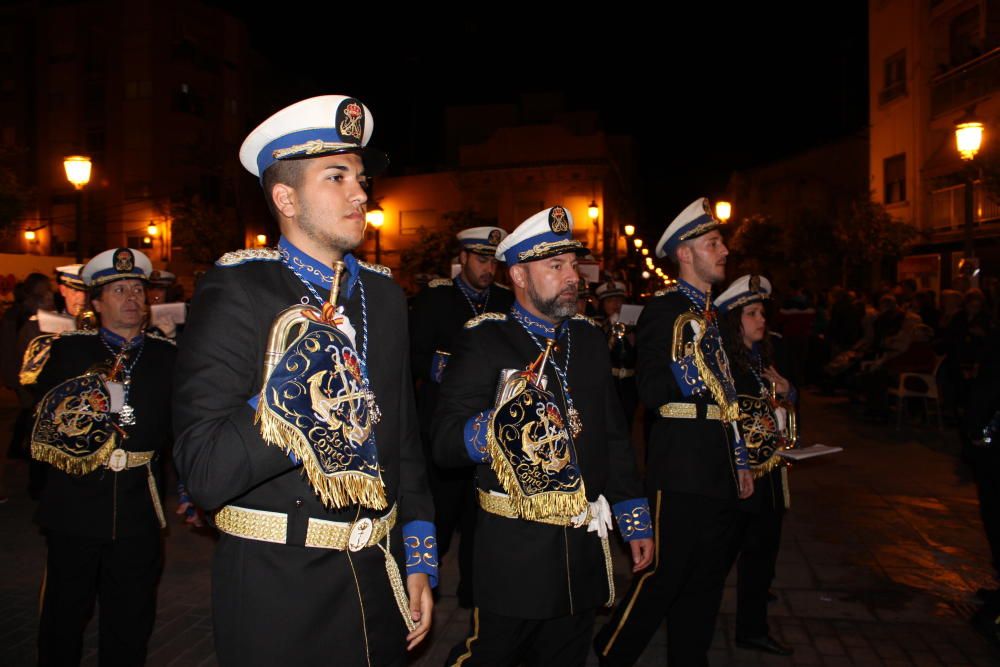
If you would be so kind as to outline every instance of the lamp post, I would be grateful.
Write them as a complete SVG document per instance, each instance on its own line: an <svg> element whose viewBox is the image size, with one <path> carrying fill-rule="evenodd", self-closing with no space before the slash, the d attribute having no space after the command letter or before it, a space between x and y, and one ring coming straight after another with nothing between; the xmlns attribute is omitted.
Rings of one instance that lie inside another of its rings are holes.
<svg viewBox="0 0 1000 667"><path fill-rule="evenodd" d="M376 202L373 206L369 207L366 213L365 219L367 224L371 225L375 230L375 264L381 263L380 230L384 223L384 212L381 206Z"/></svg>
<svg viewBox="0 0 1000 667"><path fill-rule="evenodd" d="M977 119L972 108L969 108L963 117L956 122L955 129L956 147L965 165L964 174L965 243L962 267L962 272L969 281L969 286L974 285L975 262L974 233L974 205L973 201L974 193L974 181L975 171L974 160L982 145L984 130L984 124Z"/></svg>
<svg viewBox="0 0 1000 667"><path fill-rule="evenodd" d="M600 236L600 228L599 221L600 209L594 198L593 198L588 206L588 216L591 221L594 235L593 247L596 249Z"/></svg>
<svg viewBox="0 0 1000 667"><path fill-rule="evenodd" d="M76 201L76 263L82 263L83 259L82 234L83 225L82 218L82 190L90 182L92 163L90 157L75 155L66 157L63 162L67 180L73 185L77 192Z"/></svg>

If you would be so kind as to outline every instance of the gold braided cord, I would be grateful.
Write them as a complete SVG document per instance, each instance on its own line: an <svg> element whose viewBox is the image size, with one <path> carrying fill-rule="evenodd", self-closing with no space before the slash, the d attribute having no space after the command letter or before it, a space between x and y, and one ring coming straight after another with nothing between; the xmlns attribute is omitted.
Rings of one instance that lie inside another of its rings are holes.
<svg viewBox="0 0 1000 667"><path fill-rule="evenodd" d="M719 221L713 219L695 227L679 235L678 238L681 242L701 235L719 226L720 225Z"/></svg>
<svg viewBox="0 0 1000 667"><path fill-rule="evenodd" d="M430 288L435 288L439 287L452 286L454 284L452 279L442 278L437 278L430 281L427 286Z"/></svg>
<svg viewBox="0 0 1000 667"><path fill-rule="evenodd" d="M613 573L613 563L610 550L609 539L607 536L600 538L603 553L609 593L609 596L605 606L609 608L613 607L616 594Z"/></svg>
<svg viewBox="0 0 1000 667"><path fill-rule="evenodd" d="M562 240L551 242L542 242L537 244L528 250L518 253L518 260L522 262L537 259L541 259L551 255L560 254L572 250L578 249L584 247L581 242L574 240Z"/></svg>
<svg viewBox="0 0 1000 667"><path fill-rule="evenodd" d="M147 473L147 484L153 504L156 515L161 529L165 529L167 525L165 514L163 509L154 475L152 471L151 462L146 461Z"/></svg>
<svg viewBox="0 0 1000 667"><path fill-rule="evenodd" d="M340 508L358 504L377 510L386 509L388 505L386 498L384 484L380 474L377 478L366 476L356 471L343 471L328 475L320 467L305 436L297 429L289 425L268 407L263 394L258 404L255 423L260 425L261 437L269 444L277 447L287 454L292 453L301 461L310 485L327 508Z"/></svg>
<svg viewBox="0 0 1000 667"><path fill-rule="evenodd" d="M360 148L359 144L342 142L330 142L319 139L315 139L303 143L280 149L277 149L272 152L272 157L278 160L293 156L302 154L307 155L315 155L331 151Z"/></svg>
<svg viewBox="0 0 1000 667"><path fill-rule="evenodd" d="M113 432L108 439L98 450L84 457L76 457L68 455L61 450L47 443L31 440L31 455L35 460L47 463L59 470L70 475L79 476L88 474L106 464L112 452L116 447L117 434Z"/></svg>
<svg viewBox="0 0 1000 667"><path fill-rule="evenodd" d="M570 318L574 320L586 322L595 327L600 329L600 326L597 321L590 317L582 314L574 314L572 318Z"/></svg>
<svg viewBox="0 0 1000 667"><path fill-rule="evenodd" d="M582 478L580 488L572 492L548 491L526 497L521 490L515 471L505 456L504 450L494 435L493 422L498 411L494 411L487 430L487 450L492 458L491 467L497 476L501 486L508 495L517 517L535 521L551 517L572 517L578 515L589 507Z"/></svg>
<svg viewBox="0 0 1000 667"><path fill-rule="evenodd" d="M398 608L408 631L412 632L417 626L410 613L408 596L404 587L400 571L397 563L388 547L388 540L387 545L383 550L385 555L385 567Z"/></svg>

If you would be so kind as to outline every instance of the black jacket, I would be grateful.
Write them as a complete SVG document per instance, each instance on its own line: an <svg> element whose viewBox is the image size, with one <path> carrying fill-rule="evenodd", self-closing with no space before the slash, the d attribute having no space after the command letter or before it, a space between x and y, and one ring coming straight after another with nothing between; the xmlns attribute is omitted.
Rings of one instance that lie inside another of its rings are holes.
<svg viewBox="0 0 1000 667"><path fill-rule="evenodd" d="M83 476L72 476L53 468L49 469L35 520L45 529L63 534L109 539L159 531L159 527L147 481L148 471L144 466L115 472L103 467ZM129 403L135 410L135 425L123 427L129 437L118 442L119 447L128 451L163 451L170 446L172 438L170 415L171 385L177 348L170 342L146 334L141 354L133 369ZM58 383L83 374L96 364L111 362L114 356L102 342L96 331L76 331L62 334L53 340L49 359L31 389L39 400ZM159 483L161 460L158 455L151 464Z"/></svg>
<svg viewBox="0 0 1000 667"><path fill-rule="evenodd" d="M651 496L657 490L700 495L724 499L736 499L737 483L731 445L731 425L717 420L666 418L655 417L647 448L647 489ZM637 325L637 375L640 401L655 415L662 404L674 402L694 403L702 406L714 403L709 393L694 397L687 397L679 386L671 368L675 321L683 314L695 310L692 303L681 291L671 290L652 299L644 308ZM705 414L701 406L698 414Z"/></svg>
<svg viewBox="0 0 1000 667"><path fill-rule="evenodd" d="M608 591L603 552L596 533L587 533L585 528L569 528L506 518L484 511L479 511L475 547L476 569L475 590L476 606L510 617L544 619L592 609L607 603ZM569 321L571 344L568 381L574 403L582 419L583 431L573 442L589 502L603 494L611 505L642 496L621 408L612 382L605 338L599 327L584 318ZM539 356L539 349L518 322L507 316L502 321L487 320L463 330L455 341L452 357L444 375L433 428L435 461L444 468L471 464L464 442L464 427L470 417L494 407L497 385L502 369L522 370ZM478 487L485 491L504 491L489 464L477 465ZM559 379L550 364L546 370L549 391L558 399L563 395ZM566 349L560 349L554 356L565 370Z"/></svg>

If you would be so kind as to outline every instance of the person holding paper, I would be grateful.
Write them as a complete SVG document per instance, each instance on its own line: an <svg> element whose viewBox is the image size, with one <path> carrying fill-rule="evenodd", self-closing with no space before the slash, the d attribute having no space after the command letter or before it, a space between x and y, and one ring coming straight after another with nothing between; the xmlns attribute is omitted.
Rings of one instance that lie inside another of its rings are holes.
<svg viewBox="0 0 1000 667"><path fill-rule="evenodd" d="M714 302L719 312L723 344L730 362L740 408L739 428L746 445L750 468L754 478L754 494L739 504L743 513L742 530L732 544L732 559L738 558L738 593L736 627L736 646L784 656L792 655L792 649L770 635L767 619L767 603L779 549L782 520L789 503L786 464L779 452L795 443L795 387L779 373L773 362L774 354L766 324L765 303L770 300L771 285L767 278L756 275L744 275L733 282Z"/></svg>

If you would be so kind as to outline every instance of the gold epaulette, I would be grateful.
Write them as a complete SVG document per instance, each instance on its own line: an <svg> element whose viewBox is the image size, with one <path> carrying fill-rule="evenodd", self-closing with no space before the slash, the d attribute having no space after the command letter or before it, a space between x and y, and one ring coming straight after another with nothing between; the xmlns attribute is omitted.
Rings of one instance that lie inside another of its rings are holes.
<svg viewBox="0 0 1000 667"><path fill-rule="evenodd" d="M467 321L464 326L465 329L471 329L486 321L507 321L507 314L495 312L485 312Z"/></svg>
<svg viewBox="0 0 1000 667"><path fill-rule="evenodd" d="M663 289L659 290L654 293L654 297L658 297L675 292L679 289L676 284L672 284Z"/></svg>
<svg viewBox="0 0 1000 667"><path fill-rule="evenodd" d="M387 278L392 278L392 273L390 268L386 266L378 264L373 264L362 261L358 261L358 265L363 268L382 275Z"/></svg>
<svg viewBox="0 0 1000 667"><path fill-rule="evenodd" d="M588 316L580 314L576 314L571 318L574 320L583 321L588 323L595 327L600 328L601 325L595 320Z"/></svg>
<svg viewBox="0 0 1000 667"><path fill-rule="evenodd" d="M225 267L237 266L250 261L276 261L281 258L281 254L279 250L272 248L262 248L260 249L245 249L228 252L216 261L216 266Z"/></svg>
<svg viewBox="0 0 1000 667"><path fill-rule="evenodd" d="M145 334L148 338L168 343L176 347L176 341L167 337L163 336L159 334L146 331Z"/></svg>
<svg viewBox="0 0 1000 667"><path fill-rule="evenodd" d="M429 281L427 286L430 288L444 287L449 286L453 286L453 280L444 278L437 278Z"/></svg>
<svg viewBox="0 0 1000 667"><path fill-rule="evenodd" d="M99 332L95 329L78 329L74 330L66 331L59 333L56 337L70 336L79 335L95 335Z"/></svg>
<svg viewBox="0 0 1000 667"><path fill-rule="evenodd" d="M60 334L43 334L32 339L29 343L23 355L22 362L19 373L19 381L21 385L25 386L34 384L45 366L50 356L52 343Z"/></svg>

